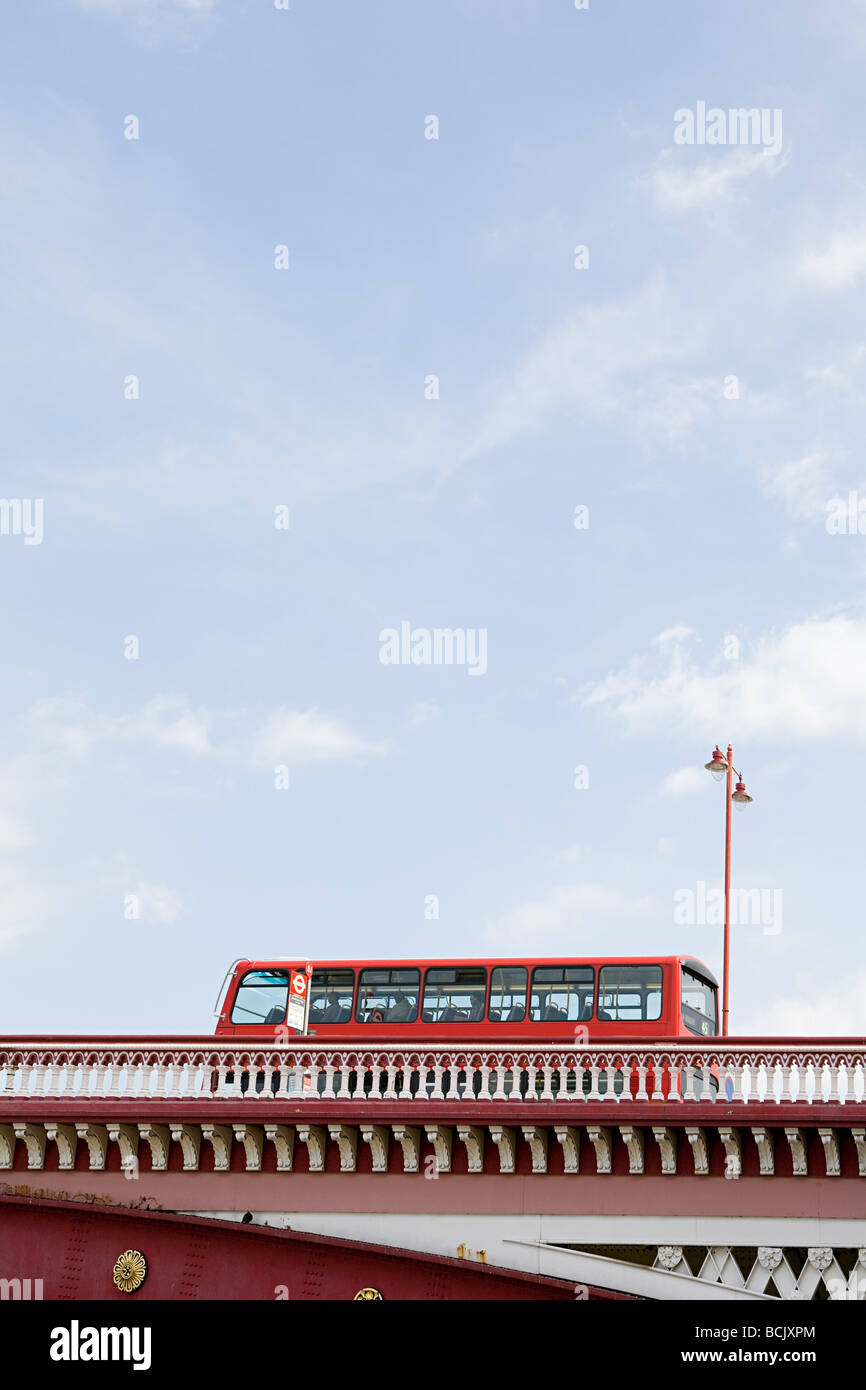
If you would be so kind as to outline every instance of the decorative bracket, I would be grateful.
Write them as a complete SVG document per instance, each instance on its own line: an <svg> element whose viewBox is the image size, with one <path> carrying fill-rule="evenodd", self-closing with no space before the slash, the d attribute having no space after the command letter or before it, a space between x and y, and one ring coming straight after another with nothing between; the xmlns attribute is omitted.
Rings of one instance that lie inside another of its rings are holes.
<svg viewBox="0 0 866 1390"><path fill-rule="evenodd" d="M837 1177L841 1175L840 1147L837 1134L833 1128L819 1128L818 1132L822 1142L824 1150L826 1174L827 1177Z"/></svg>
<svg viewBox="0 0 866 1390"><path fill-rule="evenodd" d="M264 1136L262 1127L245 1123L235 1122L233 1126L235 1138L244 1145L246 1161L246 1171L251 1172L261 1171Z"/></svg>
<svg viewBox="0 0 866 1390"><path fill-rule="evenodd" d="M677 1171L677 1145L676 1132L668 1126L653 1126L652 1130L660 1151L662 1174L670 1174L675 1175Z"/></svg>
<svg viewBox="0 0 866 1390"><path fill-rule="evenodd" d="M562 1125L554 1125L554 1131L563 1151L564 1167L565 1174L577 1174L579 1170L580 1131L575 1127Z"/></svg>
<svg viewBox="0 0 866 1390"><path fill-rule="evenodd" d="M77 1122L75 1128L79 1139L85 1139L87 1143L89 1152L89 1167L91 1171L104 1170L107 1152L108 1136L106 1126L84 1122Z"/></svg>
<svg viewBox="0 0 866 1390"><path fill-rule="evenodd" d="M523 1135L529 1144L532 1156L532 1174L545 1174L547 1170L548 1146L548 1133L545 1127L531 1126L522 1126Z"/></svg>
<svg viewBox="0 0 866 1390"><path fill-rule="evenodd" d="M752 1127L752 1134L758 1150L761 1176L773 1176L775 1171L774 1164L774 1137L772 1132L764 1127Z"/></svg>
<svg viewBox="0 0 866 1390"><path fill-rule="evenodd" d="M170 1130L172 1139L181 1143L183 1155L183 1171L198 1171L201 1137L201 1131L198 1125L188 1125L181 1123L171 1123Z"/></svg>
<svg viewBox="0 0 866 1390"><path fill-rule="evenodd" d="M516 1136L515 1131L512 1127L492 1124L489 1128L492 1142L496 1145L499 1153L500 1173L505 1174L513 1174L515 1170L516 1148Z"/></svg>
<svg viewBox="0 0 866 1390"><path fill-rule="evenodd" d="M464 1124L457 1124L457 1136L465 1146L468 1158L468 1172L473 1173L483 1172L483 1161L484 1131L483 1127Z"/></svg>
<svg viewBox="0 0 866 1390"><path fill-rule="evenodd" d="M23 1140L26 1144L28 1159L28 1169L43 1169L46 1141L46 1134L43 1125L17 1121L12 1124L16 1138Z"/></svg>
<svg viewBox="0 0 866 1390"><path fill-rule="evenodd" d="M338 1143L340 1158L341 1172L354 1172L356 1168L357 1138L357 1129L353 1126L341 1124L330 1124L328 1127L331 1138Z"/></svg>
<svg viewBox="0 0 866 1390"><path fill-rule="evenodd" d="M201 1128L202 1138L212 1146L214 1155L214 1171L228 1171L230 1168L231 1152L233 1140L232 1130L229 1126L212 1123L202 1123Z"/></svg>
<svg viewBox="0 0 866 1390"><path fill-rule="evenodd" d="M306 1146L308 1152L309 1172L323 1172L325 1155L326 1135L323 1127L312 1124L297 1124L296 1131L298 1140Z"/></svg>
<svg viewBox="0 0 866 1390"><path fill-rule="evenodd" d="M271 1123L264 1125L264 1132L266 1139L272 1142L276 1148L277 1158L277 1171L292 1171L294 1139L294 1130L290 1127L279 1124Z"/></svg>
<svg viewBox="0 0 866 1390"><path fill-rule="evenodd" d="M45 1131L47 1140L56 1142L59 1155L59 1170L74 1170L78 1138L74 1125L57 1122L45 1121Z"/></svg>
<svg viewBox="0 0 866 1390"><path fill-rule="evenodd" d="M151 1171L167 1171L170 1146L170 1136L168 1126L148 1122L138 1124L139 1134L144 1141L148 1143L151 1153Z"/></svg>
<svg viewBox="0 0 866 1390"><path fill-rule="evenodd" d="M452 1141L450 1127L437 1124L426 1124L425 1129L428 1140L433 1144L435 1155L437 1173L447 1173L451 1171L451 1155Z"/></svg>
<svg viewBox="0 0 866 1390"><path fill-rule="evenodd" d="M587 1135L593 1145L595 1151L597 1174L611 1174L612 1143L610 1128L592 1125L587 1127Z"/></svg>
<svg viewBox="0 0 866 1390"><path fill-rule="evenodd" d="M709 1151L706 1131L702 1127L690 1126L685 1126L685 1132L690 1144L692 1151L695 1175L709 1175Z"/></svg>
<svg viewBox="0 0 866 1390"><path fill-rule="evenodd" d="M387 1173L388 1165L389 1132L387 1128L379 1125L371 1124L360 1124L361 1139L370 1147L372 1159L372 1172L377 1173Z"/></svg>
<svg viewBox="0 0 866 1390"><path fill-rule="evenodd" d="M404 1124L396 1124L391 1126L394 1137L401 1146L403 1154L403 1173L418 1172L419 1168L420 1142L420 1132L417 1127Z"/></svg>
<svg viewBox="0 0 866 1390"><path fill-rule="evenodd" d="M786 1127L785 1132L790 1146L793 1163L793 1176L808 1176L806 1143L804 1133L800 1128Z"/></svg>
<svg viewBox="0 0 866 1390"><path fill-rule="evenodd" d="M628 1125L619 1126L621 1136L627 1148L629 1159L629 1174L642 1174L644 1170L644 1137L642 1129Z"/></svg>

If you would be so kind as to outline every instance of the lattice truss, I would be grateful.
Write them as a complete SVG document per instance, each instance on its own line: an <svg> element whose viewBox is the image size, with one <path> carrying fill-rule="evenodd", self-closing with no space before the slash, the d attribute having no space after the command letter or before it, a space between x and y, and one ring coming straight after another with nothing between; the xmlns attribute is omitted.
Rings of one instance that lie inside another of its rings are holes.
<svg viewBox="0 0 866 1390"><path fill-rule="evenodd" d="M574 1248L701 1281L793 1301L866 1301L866 1247L772 1247L682 1246L634 1247L592 1245Z"/></svg>

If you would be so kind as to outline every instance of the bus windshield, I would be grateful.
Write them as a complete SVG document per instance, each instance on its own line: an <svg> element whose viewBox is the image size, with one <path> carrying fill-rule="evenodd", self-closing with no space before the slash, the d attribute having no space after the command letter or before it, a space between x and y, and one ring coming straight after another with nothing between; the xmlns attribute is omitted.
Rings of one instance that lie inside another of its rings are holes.
<svg viewBox="0 0 866 1390"><path fill-rule="evenodd" d="M683 1022L688 1030L696 1035L711 1036L717 1033L716 987L703 979L684 966L682 972L681 998Z"/></svg>

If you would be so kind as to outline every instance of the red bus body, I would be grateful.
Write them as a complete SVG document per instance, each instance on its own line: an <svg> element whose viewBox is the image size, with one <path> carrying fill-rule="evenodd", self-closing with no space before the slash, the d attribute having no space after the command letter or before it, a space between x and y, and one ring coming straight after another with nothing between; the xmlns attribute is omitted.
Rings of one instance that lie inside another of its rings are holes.
<svg viewBox="0 0 866 1390"><path fill-rule="evenodd" d="M389 1042L448 1043L508 1040L512 1043L593 1041L718 1036L718 984L709 968L691 956L602 958L542 957L313 961L308 1034L318 1042ZM240 960L229 970L228 985L218 1002L217 1036L264 1039L299 1035L279 1015L282 978L311 964L297 957L278 960ZM417 986L382 987L383 1006L368 1010L369 1021L363 1021L363 1002L376 992L371 984L360 982L398 971L411 980L417 971ZM507 1010L493 1006L504 998L502 980L523 978L500 973L525 971L528 988L523 1019L517 1006ZM474 981L471 1007L435 1008L432 993L460 1004L460 987L427 983L448 975ZM543 983L560 974L565 982L592 971L592 980L578 997L575 985ZM414 1018L396 1022L387 1015L407 1009L406 995L416 994ZM325 982L339 977L345 981L353 971L352 985L336 991ZM576 1016L557 1016L557 1003L578 1009ZM345 1021L325 1021L325 1013L337 1011L340 1003ZM256 1004L256 983L266 986L258 991L265 1002ZM685 1004L684 996L698 1003L700 1012ZM630 992L627 980L645 981ZM603 1004L614 1002L616 1017ZM654 984L660 980L660 999Z"/></svg>

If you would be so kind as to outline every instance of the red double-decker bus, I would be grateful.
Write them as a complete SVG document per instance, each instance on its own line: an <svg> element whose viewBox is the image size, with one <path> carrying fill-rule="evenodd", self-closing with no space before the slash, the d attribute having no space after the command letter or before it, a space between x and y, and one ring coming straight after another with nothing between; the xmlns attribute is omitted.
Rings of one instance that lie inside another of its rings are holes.
<svg viewBox="0 0 866 1390"><path fill-rule="evenodd" d="M502 1039L544 1042L574 1040L576 1036L604 1039L718 1035L718 982L706 965L688 956L604 958L433 959L310 962L302 960L239 960L228 970L217 1003L217 1035L259 1037L299 1032L286 1023L292 977L306 970L309 981L307 1032L319 1041L481 1041Z"/></svg>

